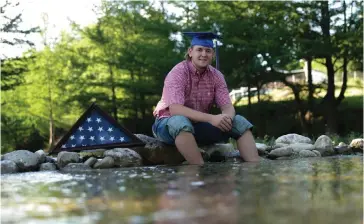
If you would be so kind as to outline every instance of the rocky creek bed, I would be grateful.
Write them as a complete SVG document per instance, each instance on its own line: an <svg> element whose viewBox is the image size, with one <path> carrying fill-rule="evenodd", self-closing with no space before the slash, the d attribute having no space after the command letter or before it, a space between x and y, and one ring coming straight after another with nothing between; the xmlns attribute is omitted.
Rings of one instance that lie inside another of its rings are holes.
<svg viewBox="0 0 364 224"><path fill-rule="evenodd" d="M363 139L354 139L349 144L341 143L335 147L329 137L323 135L314 142L304 136L291 134L279 137L272 146L256 143L259 153L264 159L258 163L248 163L240 161L238 153L231 144L218 144L201 148L201 152L207 162L204 166L182 165L183 159L175 148L163 144L148 136L136 135L146 143L145 147L137 149L102 149L80 153L68 152L59 153L57 157L48 155L41 150L35 153L25 150L19 150L3 155L1 159L1 213L2 223L231 223L362 223L363 199Z"/></svg>

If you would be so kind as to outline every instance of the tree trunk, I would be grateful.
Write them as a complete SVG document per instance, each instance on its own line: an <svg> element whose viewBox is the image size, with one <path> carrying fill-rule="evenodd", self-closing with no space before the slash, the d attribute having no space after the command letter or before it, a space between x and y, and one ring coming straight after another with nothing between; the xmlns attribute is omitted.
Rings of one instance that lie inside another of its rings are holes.
<svg viewBox="0 0 364 224"><path fill-rule="evenodd" d="M118 119L117 110L116 93L116 90L113 71L112 67L109 63L110 80L111 84L112 98L112 109L114 117L114 118L117 122Z"/></svg>
<svg viewBox="0 0 364 224"><path fill-rule="evenodd" d="M50 74L49 75L48 65L46 70L47 74L48 84L48 91L49 115L49 145L50 149L52 149L54 145L55 141L54 125L53 114L52 97Z"/></svg>
<svg viewBox="0 0 364 224"><path fill-rule="evenodd" d="M327 92L324 98L325 118L326 116L327 130L325 130L329 133L336 133L337 131L336 113L337 107L336 109L335 94L335 87L334 66L332 60L332 55L331 53L325 56L325 62L327 70L328 82ZM321 11L322 15L321 24L320 24L322 29L324 40L326 46L332 46L331 42L330 33L330 20L329 7L328 2L323 1L321 7Z"/></svg>
<svg viewBox="0 0 364 224"><path fill-rule="evenodd" d="M250 82L248 82L248 115L250 116L252 111L250 110L252 110L251 107L251 93L250 88L251 90L250 86Z"/></svg>
<svg viewBox="0 0 364 224"><path fill-rule="evenodd" d="M312 76L312 58L309 57L305 60L307 60L307 67L308 85L308 91L309 89L308 97L308 101L309 109L312 113L313 112L314 106L314 90Z"/></svg>
<svg viewBox="0 0 364 224"><path fill-rule="evenodd" d="M135 86L135 76L133 71L130 71L131 75L132 85L133 85L132 90L133 98L132 107L134 111L134 123L137 124L138 118L138 112L139 114L137 103L138 101L137 96L137 92Z"/></svg>
<svg viewBox="0 0 364 224"><path fill-rule="evenodd" d="M336 106L338 106L342 101L345 98L345 94L344 96L347 86L347 79L348 73L347 69L348 61L348 48L347 44L344 44L344 48L343 63L343 74L341 90L339 95L336 101ZM344 0L343 2L344 20L344 32L346 35L347 31L347 25L346 4Z"/></svg>

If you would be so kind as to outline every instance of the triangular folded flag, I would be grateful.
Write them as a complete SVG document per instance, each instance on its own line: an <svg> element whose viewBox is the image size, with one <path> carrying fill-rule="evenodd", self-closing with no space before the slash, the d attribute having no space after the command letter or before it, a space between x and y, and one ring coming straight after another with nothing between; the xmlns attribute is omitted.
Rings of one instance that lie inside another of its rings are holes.
<svg viewBox="0 0 364 224"><path fill-rule="evenodd" d="M51 151L52 154L62 151L77 151L94 149L99 148L106 148L125 147L140 146L145 145L144 143L125 128L118 124L115 119L110 116L94 103L93 103L77 121L70 130L56 145Z"/></svg>

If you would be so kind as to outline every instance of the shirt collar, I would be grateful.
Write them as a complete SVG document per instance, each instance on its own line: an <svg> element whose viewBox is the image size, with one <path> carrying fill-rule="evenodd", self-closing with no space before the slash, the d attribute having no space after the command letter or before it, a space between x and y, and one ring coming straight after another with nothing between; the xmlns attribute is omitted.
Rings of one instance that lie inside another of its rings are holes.
<svg viewBox="0 0 364 224"><path fill-rule="evenodd" d="M190 70L195 75L202 76L206 74L210 71L210 66L207 67L204 72L200 73L199 72L195 67L192 62L191 60L187 60L187 63Z"/></svg>

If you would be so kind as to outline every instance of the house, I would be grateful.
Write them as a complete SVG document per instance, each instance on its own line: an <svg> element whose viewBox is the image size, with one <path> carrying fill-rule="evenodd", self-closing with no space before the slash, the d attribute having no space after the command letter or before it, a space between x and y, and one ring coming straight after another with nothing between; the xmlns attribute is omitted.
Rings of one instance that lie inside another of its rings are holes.
<svg viewBox="0 0 364 224"><path fill-rule="evenodd" d="M278 69L277 71L284 74L292 74L286 77L286 81L294 83L308 84L308 74L307 63L306 61L303 69L291 70L290 71L286 70L280 70ZM238 89L233 89L229 94L231 101L234 102L238 99L249 96L248 95L248 87L242 87ZM317 70L312 70L311 72L312 76L312 80L313 84L319 84L323 83L327 81L327 74ZM284 84L281 82L272 82L264 85L264 87L260 90L260 94L262 95L267 94L267 92L271 89L275 89L284 87ZM250 89L251 93L251 96L257 95L257 88L254 87Z"/></svg>

